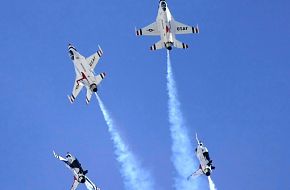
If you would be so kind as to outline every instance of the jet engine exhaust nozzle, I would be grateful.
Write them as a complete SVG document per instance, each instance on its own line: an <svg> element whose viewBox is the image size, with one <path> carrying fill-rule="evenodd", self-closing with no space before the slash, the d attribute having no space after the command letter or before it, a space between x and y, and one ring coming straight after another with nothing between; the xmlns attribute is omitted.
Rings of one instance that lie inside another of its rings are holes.
<svg viewBox="0 0 290 190"><path fill-rule="evenodd" d="M165 45L166 49L171 50L172 50L172 47L173 43L171 42L167 42Z"/></svg>
<svg viewBox="0 0 290 190"><path fill-rule="evenodd" d="M95 84L91 84L90 86L90 90L94 92L97 92L97 85Z"/></svg>
<svg viewBox="0 0 290 190"><path fill-rule="evenodd" d="M211 169L210 168L206 168L205 173L206 176L210 176L211 174Z"/></svg>
<svg viewBox="0 0 290 190"><path fill-rule="evenodd" d="M85 183L86 180L84 176L80 176L78 181L81 183Z"/></svg>

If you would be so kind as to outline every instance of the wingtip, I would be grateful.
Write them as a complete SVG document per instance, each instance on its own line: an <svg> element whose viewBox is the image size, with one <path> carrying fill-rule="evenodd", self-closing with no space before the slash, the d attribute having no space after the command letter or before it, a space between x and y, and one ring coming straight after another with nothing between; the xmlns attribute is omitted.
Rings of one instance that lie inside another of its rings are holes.
<svg viewBox="0 0 290 190"><path fill-rule="evenodd" d="M103 55L103 51L100 45L98 45L98 48L101 52Z"/></svg>
<svg viewBox="0 0 290 190"><path fill-rule="evenodd" d="M53 149L53 153L54 157L57 157L57 155Z"/></svg>
<svg viewBox="0 0 290 190"><path fill-rule="evenodd" d="M72 105L72 103L73 103L70 96L68 94L67 97Z"/></svg>
<svg viewBox="0 0 290 190"><path fill-rule="evenodd" d="M142 29L135 29L135 32L136 36L141 36L142 34Z"/></svg>
<svg viewBox="0 0 290 190"><path fill-rule="evenodd" d="M195 137L197 141L198 144L199 142L198 136L196 131L196 136Z"/></svg>

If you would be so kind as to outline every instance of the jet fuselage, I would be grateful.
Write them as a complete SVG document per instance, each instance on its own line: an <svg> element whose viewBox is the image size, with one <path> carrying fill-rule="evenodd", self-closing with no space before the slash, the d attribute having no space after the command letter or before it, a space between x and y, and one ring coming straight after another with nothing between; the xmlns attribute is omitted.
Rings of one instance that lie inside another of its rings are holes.
<svg viewBox="0 0 290 190"><path fill-rule="evenodd" d="M205 157L205 153L206 151L208 155L208 153L207 148L203 146L198 145L197 149L196 150L196 154L198 159L200 163L200 168L202 171L206 176L210 176L210 175L212 171L211 164L209 160Z"/></svg>
<svg viewBox="0 0 290 190"><path fill-rule="evenodd" d="M156 20L156 21L158 24L158 30L160 31L160 35L161 39L164 43L166 48L169 50L171 50L174 42L175 36L175 34L171 32L172 27L171 20L172 22L173 18L168 7L166 2L164 1L160 1L159 5L158 14Z"/></svg>

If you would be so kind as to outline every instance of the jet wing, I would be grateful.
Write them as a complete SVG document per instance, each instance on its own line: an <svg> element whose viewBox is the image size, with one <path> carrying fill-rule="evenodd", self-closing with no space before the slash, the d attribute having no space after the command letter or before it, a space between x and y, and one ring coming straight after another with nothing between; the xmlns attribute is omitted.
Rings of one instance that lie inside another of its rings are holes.
<svg viewBox="0 0 290 190"><path fill-rule="evenodd" d="M60 160L61 161L66 161L66 159L60 156L53 151L54 157Z"/></svg>
<svg viewBox="0 0 290 190"><path fill-rule="evenodd" d="M189 26L174 20L174 30L175 34L186 34L195 33L199 33L199 29L197 25L196 27Z"/></svg>
<svg viewBox="0 0 290 190"><path fill-rule="evenodd" d="M77 186L78 188L79 183L75 177L74 176L74 181L72 185L70 190L76 190Z"/></svg>
<svg viewBox="0 0 290 190"><path fill-rule="evenodd" d="M100 47L99 45L99 50L94 54L87 58L86 59L86 60L88 63L92 71L93 69L94 71L94 69L98 62L100 58L103 54L103 52L101 48Z"/></svg>
<svg viewBox="0 0 290 190"><path fill-rule="evenodd" d="M86 175L85 177L86 179L85 184L88 190L100 190L100 188L96 187L96 186Z"/></svg>
<svg viewBox="0 0 290 190"><path fill-rule="evenodd" d="M160 35L160 33L158 29L157 24L156 22L153 23L141 29L136 30L136 34L137 36L142 35L149 35L153 36L156 35L156 36Z"/></svg>
<svg viewBox="0 0 290 190"><path fill-rule="evenodd" d="M200 167L198 170L193 173L189 176L188 176L187 180L191 179L189 178L194 178L199 176L203 174L202 170Z"/></svg>
<svg viewBox="0 0 290 190"><path fill-rule="evenodd" d="M83 87L83 84L78 81L81 79L78 79L82 77L78 76L77 75L75 82L74 81L74 86L72 92L73 93L69 96L68 97L71 103L73 103Z"/></svg>

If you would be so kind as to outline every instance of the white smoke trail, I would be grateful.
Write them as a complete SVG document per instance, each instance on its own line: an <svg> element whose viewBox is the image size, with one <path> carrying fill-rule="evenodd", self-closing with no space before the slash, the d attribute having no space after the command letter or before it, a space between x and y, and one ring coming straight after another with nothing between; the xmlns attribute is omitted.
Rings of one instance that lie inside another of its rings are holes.
<svg viewBox="0 0 290 190"><path fill-rule="evenodd" d="M126 189L131 190L149 190L149 189L153 190L153 181L151 176L149 172L143 169L140 165L140 163L135 157L126 145L115 127L115 125L109 113L105 107L99 96L96 94L97 99L105 120L107 124L109 132L113 141L115 149L115 153L117 157L117 161L121 164L121 172L123 179L124 177L124 182Z"/></svg>
<svg viewBox="0 0 290 190"><path fill-rule="evenodd" d="M210 176L208 176L208 181L210 190L217 190L217 187L216 189L215 185Z"/></svg>
<svg viewBox="0 0 290 190"><path fill-rule="evenodd" d="M167 51L167 87L169 99L168 101L169 117L171 135L173 143L172 146L172 160L175 168L177 172L177 176L175 176L175 189L190 190L194 190L198 188L197 179L187 181L187 177L192 173L198 168L198 164L193 160L193 148L191 145L186 126L185 125L181 110L180 109L180 103L178 99L176 86L172 71L169 51Z"/></svg>

